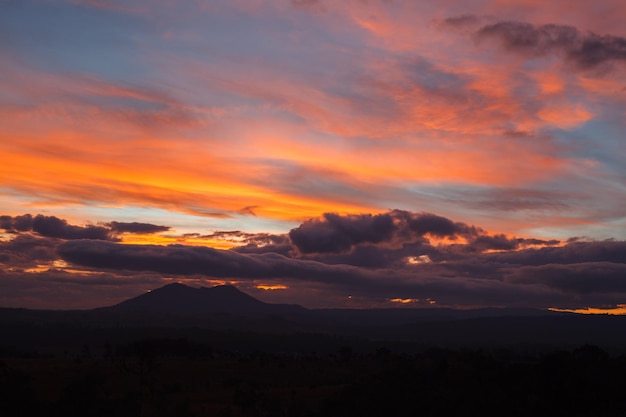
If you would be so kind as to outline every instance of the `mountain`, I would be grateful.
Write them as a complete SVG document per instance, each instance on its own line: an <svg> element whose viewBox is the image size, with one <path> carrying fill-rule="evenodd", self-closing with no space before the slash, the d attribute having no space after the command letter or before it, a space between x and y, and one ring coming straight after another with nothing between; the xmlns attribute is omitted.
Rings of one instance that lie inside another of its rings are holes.
<svg viewBox="0 0 626 417"><path fill-rule="evenodd" d="M298 305L265 303L239 290L231 285L222 285L209 288L205 287L195 288L178 283L172 283L109 307L98 309L107 311L157 313L163 314L176 313L225 313L242 316L267 315L287 315L291 318L300 321L339 325L360 326L386 326L401 325L421 321L442 321L468 319L486 317L517 316L529 317L555 315L557 314L546 310L503 308L488 308L469 310L457 310L449 308L433 308L411 309L406 308L382 309L307 309Z"/></svg>
<svg viewBox="0 0 626 417"><path fill-rule="evenodd" d="M206 288L194 288L179 284L170 284L112 306L90 310L37 310L0 308L0 332L3 336L0 346L0 357L4 348L15 347L58 352L83 343L95 345L126 343L143 338L189 338L234 350L251 349L286 352L333 351L328 346L356 344L367 350L382 346L391 346L409 351L430 346L524 346L569 347L584 344L596 344L626 351L626 316L583 315L530 309L495 309L456 310L447 308L399 309L307 309L297 305L264 303L228 285Z"/></svg>
<svg viewBox="0 0 626 417"><path fill-rule="evenodd" d="M543 310L525 309L493 309L457 310L446 308L401 309L318 309L310 310L298 305L264 303L230 285L222 285L209 288L205 287L195 288L178 283L172 283L104 309L113 311L163 313L225 313L248 316L259 315L288 315L299 320L346 325L380 325L385 326L406 324L418 321L437 321L454 320L484 317L511 316L535 316L554 315L555 313Z"/></svg>
<svg viewBox="0 0 626 417"><path fill-rule="evenodd" d="M306 310L302 307L297 305L277 304L270 304L262 302L242 292L232 285L222 285L209 288L205 287L194 288L177 283L167 285L107 308L107 310L133 312L184 313L225 313L243 315L287 314Z"/></svg>

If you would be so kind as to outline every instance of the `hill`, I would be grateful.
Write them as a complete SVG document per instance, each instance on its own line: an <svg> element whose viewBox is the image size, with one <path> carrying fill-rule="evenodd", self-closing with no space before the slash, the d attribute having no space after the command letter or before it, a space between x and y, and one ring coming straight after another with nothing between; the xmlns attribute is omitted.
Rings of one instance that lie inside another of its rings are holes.
<svg viewBox="0 0 626 417"><path fill-rule="evenodd" d="M205 314L210 313L226 313L238 315L252 315L287 314L306 310L302 307L297 305L279 304L269 304L258 300L230 285L222 285L209 288L205 287L194 288L178 283L172 283L110 307L104 308L100 310L135 312L144 312L184 314L193 313Z"/></svg>
<svg viewBox="0 0 626 417"><path fill-rule="evenodd" d="M179 284L170 284L112 306L90 310L54 311L0 308L0 329L5 337L0 349L26 348L40 351L61 350L86 343L93 345L125 343L138 338L187 338L234 350L262 350L274 352L289 352L332 351L335 347L349 344L366 351L382 346L394 347L398 350L415 351L429 346L470 347L500 346L548 349L594 344L620 351L626 350L626 316L589 316L536 309L490 309L458 310L446 308L350 309L307 309L297 305L264 303L230 285L194 288Z"/></svg>

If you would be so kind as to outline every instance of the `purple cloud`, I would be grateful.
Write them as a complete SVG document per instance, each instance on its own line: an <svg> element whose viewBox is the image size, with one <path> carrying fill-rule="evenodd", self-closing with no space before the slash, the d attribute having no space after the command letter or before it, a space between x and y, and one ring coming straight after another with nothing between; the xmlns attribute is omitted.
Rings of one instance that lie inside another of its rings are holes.
<svg viewBox="0 0 626 417"><path fill-rule="evenodd" d="M105 225L110 228L111 232L116 233L148 234L163 232L170 230L170 227L166 226L156 225L147 223L133 222L121 222L113 221Z"/></svg>
<svg viewBox="0 0 626 417"><path fill-rule="evenodd" d="M221 250L205 247L178 245L130 245L102 239L82 239L90 229L70 225L57 217L41 218L51 224L48 229L36 225L32 216L0 217L2 227L13 232L10 240L0 242L0 263L3 267L2 278L8 294L26 294L29 280L38 280L37 288L47 285L59 291L62 284L77 288L92 285L109 286L124 283L127 288L136 288L132 283L154 286L175 279L204 283L213 280L233 280L254 287L256 282L287 284L285 291L297 291L299 299L314 305L319 302L310 294L351 294L380 304L392 298L435 299L438 304L450 306L498 306L571 307L622 303L626 293L626 241L572 241L560 247L555 241L488 234L485 230L429 213L415 213L396 210L376 215L348 215L328 214L320 219L306 221L286 235L258 234L237 231L215 232L215 237L234 239L245 244L230 250ZM457 239L456 243L443 245L430 243L431 238ZM146 223L128 223L133 230L143 230ZM342 305L341 296L334 303Z"/></svg>
<svg viewBox="0 0 626 417"><path fill-rule="evenodd" d="M495 39L500 41L506 50L531 57L536 57L557 54L563 55L566 61L572 64L575 68L583 70L592 69L598 66L615 62L626 61L626 38L617 36L605 35L600 35L593 33L583 33L574 27L565 25L552 24L534 25L529 23L514 21L505 21L483 26L474 35L479 42L488 39Z"/></svg>
<svg viewBox="0 0 626 417"><path fill-rule="evenodd" d="M45 237L65 239L86 239L109 240L114 240L110 234L110 229L100 226L89 225L87 226L79 226L71 225L65 220L53 216L35 215L25 214L25 215L13 217L3 215L0 219L0 227L10 232L13 231L31 231Z"/></svg>

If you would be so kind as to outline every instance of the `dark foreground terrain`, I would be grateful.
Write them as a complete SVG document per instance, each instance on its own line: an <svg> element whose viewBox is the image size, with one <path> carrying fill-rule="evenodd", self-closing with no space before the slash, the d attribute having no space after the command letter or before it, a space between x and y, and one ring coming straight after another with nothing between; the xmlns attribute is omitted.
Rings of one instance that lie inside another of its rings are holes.
<svg viewBox="0 0 626 417"><path fill-rule="evenodd" d="M500 350L430 348L418 353L397 353L383 347L369 353L357 353L352 346L342 346L335 352L323 355L296 355L223 351L185 339L147 339L117 346L84 346L77 351L45 356L8 353L0 362L0 402L4 416L308 416L626 416L626 355L612 356L598 347L589 345L569 350L528 353Z"/></svg>
<svg viewBox="0 0 626 417"><path fill-rule="evenodd" d="M490 309L467 311L444 309L420 310L308 310L298 306L265 304L231 287L195 290L178 284L164 287L112 307L82 311L44 311L0 308L0 416L57 416L61 417L120 416L246 416L309 417L378 416L472 416L595 417L626 416L626 317L574 315L534 310L506 310Z"/></svg>

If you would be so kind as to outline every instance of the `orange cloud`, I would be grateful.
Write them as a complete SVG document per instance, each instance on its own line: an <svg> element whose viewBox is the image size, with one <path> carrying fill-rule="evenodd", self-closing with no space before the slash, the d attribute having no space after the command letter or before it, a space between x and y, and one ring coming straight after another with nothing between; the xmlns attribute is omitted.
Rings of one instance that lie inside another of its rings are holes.
<svg viewBox="0 0 626 417"><path fill-rule="evenodd" d="M301 127L271 117L261 122L237 123L227 128L208 128L202 116L211 109L198 109L199 120L186 116L191 110L164 94L79 78L75 82L62 77L54 77L67 90L73 90L80 97L87 95L154 102L171 109L166 112L145 114L135 108L127 112L84 103L84 99L66 97L58 104L42 104L30 110L9 109L19 117L12 117L2 128L0 149L13 156L0 167L4 186L36 196L42 201L61 204L97 201L115 205L150 204L170 210L194 213L234 213L248 206L258 206L255 214L265 217L298 220L319 215L324 211L353 212L372 211L372 203L348 197L311 195L306 189L281 190L280 182L298 180L274 176L274 161L287 161L317 176L365 190L368 184L393 184L399 182L453 182L499 184L513 184L543 177L559 168L562 161L546 155L543 149L521 148L511 141L503 142L494 137L484 141L466 136L460 141L449 136L437 139L439 144L423 139L404 138L390 146L386 140L354 141L350 138L363 135L381 138L388 125L404 136L412 130L426 132L430 130L474 134L482 129L489 131L493 120L477 118L474 123L464 123L471 118L460 111L455 101L447 101L418 90L394 97L404 108L396 120L375 119L367 123L368 115L353 111L349 102L285 79L268 85L262 82L228 87L240 94L276 102L335 136L325 139ZM32 98L58 97L58 91L40 79L25 89ZM202 135L217 136L213 139L197 139ZM312 138L294 140L294 134ZM189 139L185 129L194 129Z"/></svg>
<svg viewBox="0 0 626 417"><path fill-rule="evenodd" d="M573 106L569 103L561 107L548 107L544 108L538 112L538 116L543 120L561 129L572 129L578 127L592 118L593 114L582 106Z"/></svg>
<svg viewBox="0 0 626 417"><path fill-rule="evenodd" d="M289 288L288 286L280 284L259 284L254 287L265 291L284 290Z"/></svg>
<svg viewBox="0 0 626 417"><path fill-rule="evenodd" d="M626 304L619 304L613 308L594 308L590 307L577 309L569 309L549 308L550 311L561 312L566 312L579 314L608 315L626 315Z"/></svg>
<svg viewBox="0 0 626 417"><path fill-rule="evenodd" d="M148 234L134 234L123 236L121 243L124 244L144 244L160 245L183 244L189 246L208 246L216 249L227 250L241 245L241 243L220 239L213 238L186 236L160 235Z"/></svg>
<svg viewBox="0 0 626 417"><path fill-rule="evenodd" d="M302 10L289 17L326 30L339 41L323 43L317 52L328 54L316 61L312 52L310 70L294 58L284 62L259 55L240 56L228 50L211 60L156 49L145 51L149 64L160 70L163 83L114 83L90 74L55 74L19 66L14 59L0 64L6 97L19 97L14 103L7 99L0 108L0 151L10 156L0 167L0 185L17 193L27 194L38 204L90 204L152 206L196 215L227 216L241 214L244 207L255 206L254 214L263 218L301 220L329 211L348 213L383 211L396 201L409 202L410 190L391 196L389 189L415 186L468 185L488 187L518 187L550 180L568 172L578 161L565 156L543 130L577 128L594 117L596 108L574 96L568 98L572 86L595 92L597 101L614 90L620 83L565 76L557 65L543 61L524 68L515 58L493 56L470 41L434 28L430 20L454 14L459 6L449 1L443 10L433 4L357 2L325 5L311 17ZM262 1L254 5L236 4L242 13L261 15L294 12L289 5L273 6ZM310 41L311 31L291 31L284 45L289 52ZM83 5L120 11L118 2L85 0ZM356 52L341 43L341 36L361 38ZM504 2L490 1L487 10L498 10ZM504 219L513 225L526 219ZM508 4L524 8L523 1Z"/></svg>

